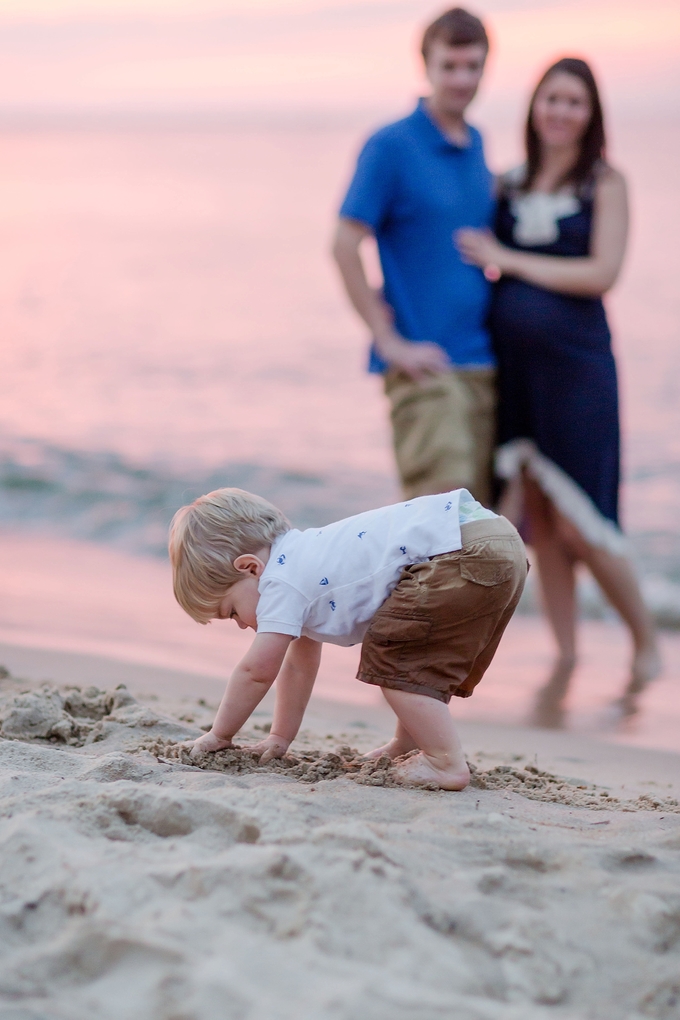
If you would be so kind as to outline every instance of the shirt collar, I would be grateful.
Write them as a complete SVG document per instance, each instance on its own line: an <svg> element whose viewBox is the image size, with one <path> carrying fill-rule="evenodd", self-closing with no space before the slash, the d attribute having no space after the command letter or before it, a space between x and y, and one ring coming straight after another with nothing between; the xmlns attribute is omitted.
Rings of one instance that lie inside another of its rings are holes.
<svg viewBox="0 0 680 1020"><path fill-rule="evenodd" d="M469 138L468 145L458 145L445 135L428 110L425 97L421 97L415 110L413 116L422 128L435 148L442 148L448 151L452 150L464 152L473 148L475 144L475 139L471 128L466 122Z"/></svg>

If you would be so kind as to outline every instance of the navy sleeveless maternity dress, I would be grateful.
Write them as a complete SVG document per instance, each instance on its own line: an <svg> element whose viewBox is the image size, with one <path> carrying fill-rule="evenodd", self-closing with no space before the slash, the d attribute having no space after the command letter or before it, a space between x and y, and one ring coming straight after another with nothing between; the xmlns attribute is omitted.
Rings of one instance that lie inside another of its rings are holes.
<svg viewBox="0 0 680 1020"><path fill-rule="evenodd" d="M573 522L587 541L620 554L626 549L618 521L618 501L620 452L617 379L610 334L602 299L562 294L504 275L495 287L490 322L499 365L499 394L497 472L501 478L511 478L524 467L565 517ZM594 182L576 191L565 189L553 195L520 192L520 170L502 179L496 218L496 234L503 245L529 252L561 257L580 257L589 255L593 216Z"/></svg>

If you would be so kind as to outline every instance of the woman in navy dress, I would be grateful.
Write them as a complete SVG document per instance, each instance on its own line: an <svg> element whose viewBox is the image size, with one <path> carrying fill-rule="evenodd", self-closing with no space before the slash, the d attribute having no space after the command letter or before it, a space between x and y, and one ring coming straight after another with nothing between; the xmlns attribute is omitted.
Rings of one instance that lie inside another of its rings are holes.
<svg viewBox="0 0 680 1020"><path fill-rule="evenodd" d="M546 612L558 644L559 656L548 682L539 694L533 720L540 725L560 726L569 681L576 662L576 564L585 563L630 630L634 650L630 678L619 705L626 715L636 711L638 695L660 670L655 633L630 562L618 520L619 436L617 377L602 296L615 283L624 257L628 220L625 178L605 161L603 116L597 87L589 66L582 60L565 57L547 70L532 96L526 128L527 163L500 179L495 237L482 231L462 230L455 239L464 257L498 281L492 309L492 326L499 364L499 403L497 473L506 482L501 510L517 523L524 521L536 558Z"/></svg>

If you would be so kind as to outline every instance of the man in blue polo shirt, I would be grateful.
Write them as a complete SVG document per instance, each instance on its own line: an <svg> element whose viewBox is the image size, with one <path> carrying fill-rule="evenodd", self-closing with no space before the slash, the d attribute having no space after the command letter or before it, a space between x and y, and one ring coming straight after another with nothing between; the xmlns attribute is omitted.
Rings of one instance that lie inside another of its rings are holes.
<svg viewBox="0 0 680 1020"><path fill-rule="evenodd" d="M483 271L462 261L454 243L455 232L463 227L489 227L493 213L492 178L486 166L480 133L464 121L464 111L477 93L488 49L488 38L480 20L458 7L440 16L424 33L422 51L431 91L411 115L378 131L365 143L341 210L333 251L352 304L373 334L370 370L385 373L385 389L390 401L395 453L406 498L464 487L483 503L489 504L495 404L494 362L486 321L490 292ZM384 280L383 293L376 293L368 284L360 252L361 241L370 233L376 237Z"/></svg>

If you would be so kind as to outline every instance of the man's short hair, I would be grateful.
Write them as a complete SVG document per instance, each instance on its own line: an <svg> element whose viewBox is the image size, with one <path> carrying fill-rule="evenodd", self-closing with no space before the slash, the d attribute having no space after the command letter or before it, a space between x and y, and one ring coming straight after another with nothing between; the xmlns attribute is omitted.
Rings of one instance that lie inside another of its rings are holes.
<svg viewBox="0 0 680 1020"><path fill-rule="evenodd" d="M457 7L445 12L425 29L422 41L421 50L425 62L427 62L428 54L433 42L438 40L448 46L465 46L478 44L483 46L488 52L489 46L489 40L484 26L481 20L464 9Z"/></svg>
<svg viewBox="0 0 680 1020"><path fill-rule="evenodd" d="M197 622L207 623L217 615L220 602L231 587L245 576L233 566L234 560L244 554L256 554L263 548L271 545L278 536L290 530L290 523L281 511L265 499L236 488L222 488L198 498L191 505L183 507L176 513L170 527L169 552L173 573L173 585L175 597L184 610Z"/></svg>

